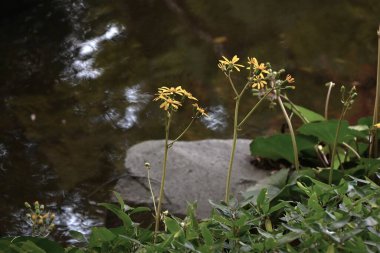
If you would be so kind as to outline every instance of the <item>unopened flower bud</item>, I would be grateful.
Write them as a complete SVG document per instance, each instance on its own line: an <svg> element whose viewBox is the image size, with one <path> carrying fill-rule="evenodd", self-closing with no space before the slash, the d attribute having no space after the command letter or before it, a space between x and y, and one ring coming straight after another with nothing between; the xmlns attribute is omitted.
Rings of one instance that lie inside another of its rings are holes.
<svg viewBox="0 0 380 253"><path fill-rule="evenodd" d="M24 203L24 204L26 208L31 208L31 205L27 202Z"/></svg>

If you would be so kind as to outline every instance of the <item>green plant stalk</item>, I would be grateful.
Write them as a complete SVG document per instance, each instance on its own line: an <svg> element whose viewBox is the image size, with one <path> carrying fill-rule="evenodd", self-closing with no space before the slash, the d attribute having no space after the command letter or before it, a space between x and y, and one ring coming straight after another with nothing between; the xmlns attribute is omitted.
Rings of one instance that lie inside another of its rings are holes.
<svg viewBox="0 0 380 253"><path fill-rule="evenodd" d="M358 159L361 159L361 157L357 151L352 147L348 144L344 142L342 142L342 145L352 152Z"/></svg>
<svg viewBox="0 0 380 253"><path fill-rule="evenodd" d="M182 138L182 137L187 131L189 129L196 118L196 114L192 119L188 125L177 138L170 143L168 145L169 148L172 147L173 144L181 138Z"/></svg>
<svg viewBox="0 0 380 253"><path fill-rule="evenodd" d="M234 84L231 77L230 73L227 75L226 75L234 92L236 96L239 96L239 93L238 93Z"/></svg>
<svg viewBox="0 0 380 253"><path fill-rule="evenodd" d="M238 125L238 116L240 100L241 96L239 95L238 95L235 102L234 122L233 127L233 138L232 149L231 151L229 165L227 175L225 191L225 202L228 203L229 201L230 190L230 186L232 170L234 159L235 152L236 148Z"/></svg>
<svg viewBox="0 0 380 253"><path fill-rule="evenodd" d="M346 112L347 112L348 108L346 105L343 109L339 119L338 124L335 135L334 139L333 146L331 154L330 168L329 177L329 183L331 186L332 182L333 169L334 163L334 159L335 159L337 143L340 130L342 121L344 117Z"/></svg>
<svg viewBox="0 0 380 253"><path fill-rule="evenodd" d="M282 101L280 94L277 94L277 100L279 104L287 123L291 137L293 150L294 156L294 163L297 174L299 170L299 165L298 150L296 142L295 134L293 128L291 121L287 113Z"/></svg>
<svg viewBox="0 0 380 253"><path fill-rule="evenodd" d="M155 213L157 214L157 211L156 202L153 190L151 183L150 170L150 168L148 168L147 176L148 178L147 177L148 181L148 184L150 191L153 203Z"/></svg>
<svg viewBox="0 0 380 253"><path fill-rule="evenodd" d="M234 91L237 95L235 98L235 109L234 113L233 136L233 142L232 147L229 164L226 181L225 194L225 201L227 204L229 200L230 190L230 184L232 172L234 158L236 147L237 138L238 124L238 116L239 110L240 100L244 93L251 83L248 81L244 86L244 87L240 93L240 94L236 92L235 86L232 80L229 75L228 75L230 83L234 90Z"/></svg>
<svg viewBox="0 0 380 253"><path fill-rule="evenodd" d="M155 220L154 242L156 242L160 222L161 210L164 194L164 190L166 175L167 159L169 146L168 144L169 134L171 119L171 113L167 112L166 116L165 129L165 138L164 157L162 171L162 175L160 189L158 202Z"/></svg>
<svg viewBox="0 0 380 253"><path fill-rule="evenodd" d="M379 115L380 85L380 24L379 26L379 30L377 31L378 37L378 50L377 71L377 75L376 92L374 108L373 117L373 125L377 124L379 121L378 117ZM371 132L370 144L369 149L369 157L377 156L378 152L377 134L377 130Z"/></svg>
<svg viewBox="0 0 380 253"><path fill-rule="evenodd" d="M295 105L287 96L281 95L281 97L285 99L291 106L291 111L293 112L295 111L300 116L301 120L305 123L309 123L309 119L308 121L296 107Z"/></svg>
<svg viewBox="0 0 380 253"><path fill-rule="evenodd" d="M270 88L264 95L256 104L247 114L243 119L237 126L238 130L246 121L258 107L261 103L270 93L271 92L273 91L273 88Z"/></svg>
<svg viewBox="0 0 380 253"><path fill-rule="evenodd" d="M324 114L325 112L324 116L327 121L328 117L328 112L330 97L332 88L334 85L334 83L330 82L329 85L328 92L326 97L325 106L325 110Z"/></svg>

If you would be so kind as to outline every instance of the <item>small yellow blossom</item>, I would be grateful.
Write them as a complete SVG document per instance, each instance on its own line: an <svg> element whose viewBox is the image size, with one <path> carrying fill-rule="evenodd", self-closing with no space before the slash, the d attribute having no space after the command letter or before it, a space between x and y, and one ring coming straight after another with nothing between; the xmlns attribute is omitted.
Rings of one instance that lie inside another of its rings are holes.
<svg viewBox="0 0 380 253"><path fill-rule="evenodd" d="M173 87L167 88L169 87L164 86L158 89L158 93L162 94L169 95L177 94L183 96L183 92L184 90L181 86Z"/></svg>
<svg viewBox="0 0 380 253"><path fill-rule="evenodd" d="M263 63L259 63L257 59L254 57L250 58L249 56L248 58L248 64L251 66L246 69L254 68L252 69L257 70L261 71L260 72L260 74L265 73L269 73L267 69L267 66Z"/></svg>
<svg viewBox="0 0 380 253"><path fill-rule="evenodd" d="M289 74L287 75L285 80L290 84L290 83L294 83L295 81L295 79Z"/></svg>
<svg viewBox="0 0 380 253"><path fill-rule="evenodd" d="M261 77L257 77L256 79L255 77L252 84L252 88L256 88L259 89L264 88L267 84L267 82Z"/></svg>
<svg viewBox="0 0 380 253"><path fill-rule="evenodd" d="M374 125L375 128L380 129L380 123L378 123Z"/></svg>
<svg viewBox="0 0 380 253"><path fill-rule="evenodd" d="M182 105L179 101L169 98L167 98L160 106L160 108L163 108L164 110L168 110L169 108L170 107L174 109L178 109L180 105L181 107Z"/></svg>
<svg viewBox="0 0 380 253"><path fill-rule="evenodd" d="M239 59L236 54L231 60L230 60L224 56L221 57L225 60L219 60L220 63L218 65L219 68L224 69L230 69L234 68L238 71L240 71L239 67L245 67L242 65L236 63L240 60Z"/></svg>
<svg viewBox="0 0 380 253"><path fill-rule="evenodd" d="M197 111L198 112L202 115L200 116L204 116L208 117L208 114L206 113L204 108L198 107L200 106L196 103L195 103L193 104L192 104L195 108Z"/></svg>
<svg viewBox="0 0 380 253"><path fill-rule="evenodd" d="M184 89L182 91L184 96L185 96L189 99L197 101L199 100L196 98L189 92Z"/></svg>

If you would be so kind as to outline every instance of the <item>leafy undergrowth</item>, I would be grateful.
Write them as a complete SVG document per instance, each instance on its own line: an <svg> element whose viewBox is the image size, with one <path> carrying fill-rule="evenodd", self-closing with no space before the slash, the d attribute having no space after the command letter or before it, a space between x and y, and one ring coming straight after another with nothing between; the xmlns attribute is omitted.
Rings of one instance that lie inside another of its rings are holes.
<svg viewBox="0 0 380 253"><path fill-rule="evenodd" d="M213 209L209 218L199 221L196 217L196 204L189 205L186 218L182 219L168 215L164 216L164 229L157 234L156 243L154 243L154 231L144 228L130 218L133 213L150 211L148 208L129 208L119 197L119 205L111 204L100 204L121 218L123 226L115 228L94 227L89 239L77 232L72 232L72 237L81 242L82 246L72 246L65 248L47 238L29 237L5 238L0 239L0 252L68 252L72 253L91 252L278 252L380 252L380 198L379 173L374 173L372 179L365 177L361 179L350 176L342 178L334 187L317 180L319 172L313 169L306 169L297 174L284 170L268 179L268 188L248 190L243 201L231 200L229 204L211 202Z"/></svg>

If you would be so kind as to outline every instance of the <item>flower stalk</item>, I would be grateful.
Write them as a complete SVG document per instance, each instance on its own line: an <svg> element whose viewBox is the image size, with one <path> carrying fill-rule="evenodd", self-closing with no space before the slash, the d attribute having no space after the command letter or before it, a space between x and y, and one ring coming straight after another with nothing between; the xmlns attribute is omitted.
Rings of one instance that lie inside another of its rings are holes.
<svg viewBox="0 0 380 253"><path fill-rule="evenodd" d="M187 127L183 130L181 134L170 143L169 144L169 140L170 128L173 114L178 111L182 104L186 99L194 101L199 101L192 94L184 89L180 86L174 87L164 87L159 88L155 98L152 100L156 101L160 101L160 108L165 111L165 132L164 155L162 169L161 181L159 194L157 207L155 206L155 222L154 238L154 242L156 242L161 218L161 213L164 196L165 183L167 171L167 166L168 152L175 142L179 140L186 132L190 127L196 118L203 116L208 116L204 109L197 104L193 102L193 106L195 113ZM150 189L152 188L150 184L149 175L149 169L148 174L149 185ZM154 196L152 189L151 193L153 200ZM155 205L155 200L154 199L154 204Z"/></svg>
<svg viewBox="0 0 380 253"><path fill-rule="evenodd" d="M171 119L171 114L170 112L166 112L165 125L165 140L164 153L164 157L162 169L162 175L160 189L158 201L157 210L155 216L155 227L154 238L154 242L156 242L157 236L159 229L160 220L162 204L164 195L164 191L166 175L167 160L168 154L169 145L168 144Z"/></svg>
<svg viewBox="0 0 380 253"><path fill-rule="evenodd" d="M377 71L377 75L376 92L374 108L373 117L373 125L377 124L379 122L379 118L380 88L380 24L377 32L378 36L378 50ZM377 129L375 130L370 132L369 156L370 158L378 155L378 150L377 133Z"/></svg>
<svg viewBox="0 0 380 253"><path fill-rule="evenodd" d="M277 95L277 100L279 104L287 123L289 130L291 138L293 150L294 158L294 163L296 172L298 173L299 169L299 165L298 150L297 146L296 141L294 130L290 119L287 113L283 103L280 95L278 93Z"/></svg>
<svg viewBox="0 0 380 253"><path fill-rule="evenodd" d="M328 86L328 90L325 103L325 109L324 116L327 121L328 117L328 112L330 97L332 89L335 85L335 83L331 82L327 83L326 86Z"/></svg>

